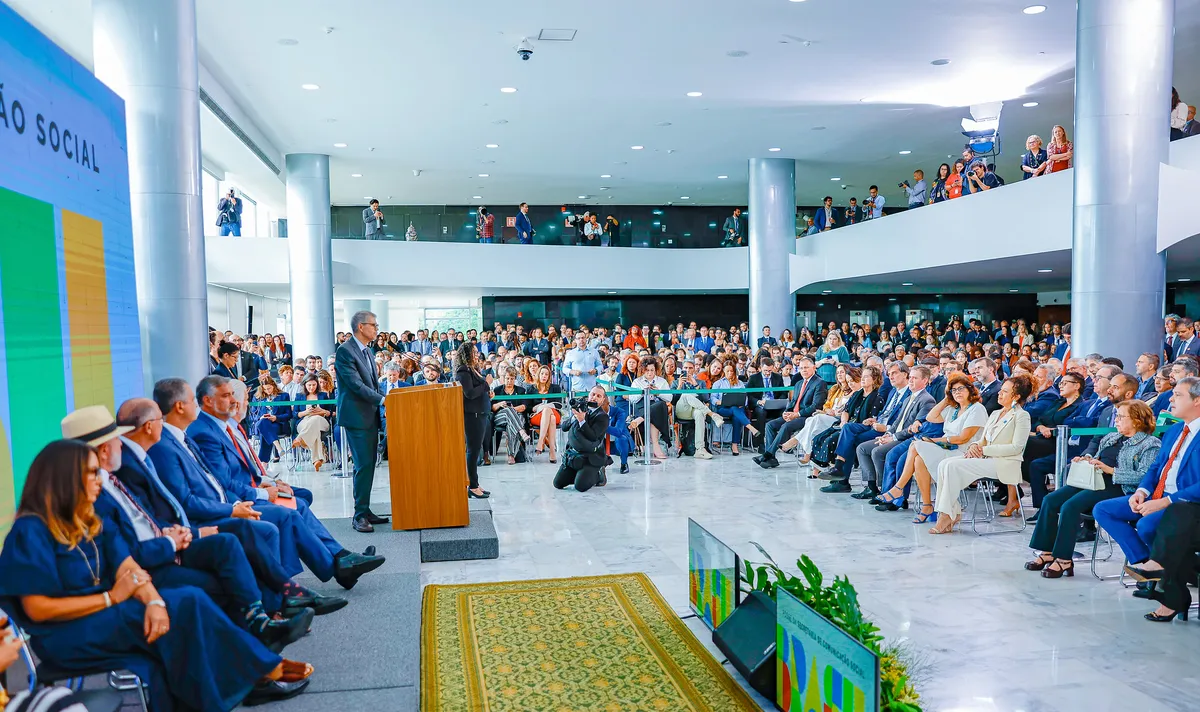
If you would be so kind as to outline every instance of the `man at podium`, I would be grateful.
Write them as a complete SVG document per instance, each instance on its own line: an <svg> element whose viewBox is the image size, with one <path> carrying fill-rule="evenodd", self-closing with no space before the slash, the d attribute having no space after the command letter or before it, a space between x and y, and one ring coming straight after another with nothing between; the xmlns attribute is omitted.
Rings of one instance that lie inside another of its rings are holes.
<svg viewBox="0 0 1200 712"><path fill-rule="evenodd" d="M359 311L352 316L350 326L353 338L347 340L338 347L335 357L335 368L338 387L336 396L338 424L345 429L347 439L354 461L353 491L354 507L352 526L356 531L367 533L374 532L374 525L387 523L389 518L376 515L369 509L381 421L380 408L384 401L384 395L378 389L374 355L370 347L378 332L377 316L369 311Z"/></svg>

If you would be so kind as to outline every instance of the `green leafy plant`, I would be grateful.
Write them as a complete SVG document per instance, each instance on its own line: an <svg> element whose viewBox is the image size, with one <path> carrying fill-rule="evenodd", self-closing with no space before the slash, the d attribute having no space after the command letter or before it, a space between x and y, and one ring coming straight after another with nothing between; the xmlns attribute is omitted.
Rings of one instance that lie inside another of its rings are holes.
<svg viewBox="0 0 1200 712"><path fill-rule="evenodd" d="M744 580L752 588L774 599L778 589L783 589L880 656L881 684L881 711L886 712L921 712L919 697L911 681L908 666L902 654L903 650L895 646L886 646L877 626L864 616L858 601L856 590L846 577L836 577L827 586L820 568L805 554L796 563L800 576L795 576L781 569L761 546L752 542L767 559L766 563L745 562Z"/></svg>

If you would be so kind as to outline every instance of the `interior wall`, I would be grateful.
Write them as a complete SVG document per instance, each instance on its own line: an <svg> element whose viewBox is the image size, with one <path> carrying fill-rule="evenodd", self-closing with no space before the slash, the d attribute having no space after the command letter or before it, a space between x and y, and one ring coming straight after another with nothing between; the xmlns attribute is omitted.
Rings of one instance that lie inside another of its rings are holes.
<svg viewBox="0 0 1200 712"><path fill-rule="evenodd" d="M286 336L290 328L290 304L288 300L277 299L217 285L207 284L209 326L222 331L231 330L241 334L251 333L255 334L278 333L281 329ZM253 307L252 324L249 311Z"/></svg>

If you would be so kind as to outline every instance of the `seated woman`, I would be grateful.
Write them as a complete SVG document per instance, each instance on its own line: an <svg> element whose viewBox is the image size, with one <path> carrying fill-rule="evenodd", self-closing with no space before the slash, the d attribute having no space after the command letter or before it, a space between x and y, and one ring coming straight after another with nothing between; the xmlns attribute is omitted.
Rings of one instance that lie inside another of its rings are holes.
<svg viewBox="0 0 1200 712"><path fill-rule="evenodd" d="M946 397L933 408L926 417L926 423L943 423L943 436L935 438L918 437L908 451L903 472L893 488L880 497L883 504L893 503L903 498L909 482L915 477L921 496L921 510L912 523L918 524L936 520L931 492L932 474L937 472L941 462L970 446L982 438L988 415L978 390L971 378L962 372L954 371L947 379Z"/></svg>
<svg viewBox="0 0 1200 712"><path fill-rule="evenodd" d="M298 420L297 434L293 441L293 448L303 447L310 450L315 470L319 471L325 460L326 454L322 435L331 429L333 411L327 407L316 403L293 406L293 417ZM330 400L331 394L321 391L320 381L317 375L307 375L302 384L302 390L296 400L305 401Z"/></svg>
<svg viewBox="0 0 1200 712"><path fill-rule="evenodd" d="M739 448L744 436L744 431L749 430L753 437L759 436L759 430L753 426L743 405L731 406L723 405L725 393L712 393L710 399L713 411L724 418L732 420L733 430L730 446L732 454L736 456L740 454ZM723 377L712 385L713 389L738 389L746 387L739 380L736 367L732 361L726 361L723 370Z"/></svg>
<svg viewBox="0 0 1200 712"><path fill-rule="evenodd" d="M648 415L646 404L642 403L643 393L626 395L626 400L630 406L630 415L634 418L630 422L630 430L641 428L643 420L648 417L650 422L650 442L645 446L652 449L656 458L666 458L660 444L660 437L669 447L671 443L671 430L669 426L668 407L673 397L669 394L651 395ZM652 357L645 357L640 362L640 375L632 383L633 389L667 390L667 383L658 373L658 362Z"/></svg>
<svg viewBox="0 0 1200 712"><path fill-rule="evenodd" d="M784 442L780 449L789 453L798 446L803 454L800 459L801 464L808 464L811 460L813 439L819 433L833 426L839 422L848 402L855 392L861 389L861 369L844 364L837 367L836 383L828 389L828 395L823 407L807 419L802 429L792 438Z"/></svg>
<svg viewBox="0 0 1200 712"><path fill-rule="evenodd" d="M31 464L15 520L0 552L0 601L32 636L31 645L41 662L69 671L90 672L98 667L131 670L148 686L150 709L156 712L179 710L227 711L245 702L251 704L290 697L306 688L311 667L301 663L288 664L225 615L202 590L188 586L157 591L148 573L135 563L118 532L104 528L92 505L100 494L99 463L93 448L77 440L58 440L44 447Z"/></svg>
<svg viewBox="0 0 1200 712"><path fill-rule="evenodd" d="M984 427L982 439L969 445L963 455L956 455L943 460L937 467L937 489L935 505L937 525L929 530L931 534L948 534L961 519L960 492L977 480L985 478L997 479L1008 486L1010 508L1019 502L1016 486L1020 479L1020 465L1025 445L1030 433L1029 416L1021 406L1033 391L1033 378L1025 374L1018 374L1006 380L997 395L1001 407L992 413Z"/></svg>
<svg viewBox="0 0 1200 712"><path fill-rule="evenodd" d="M525 431L525 418L530 406L528 400L520 399L509 400L492 398L491 404L493 427L497 430L504 430L509 465L516 464L516 458L524 444L531 438ZM517 371L515 367L509 367L504 371L501 384L493 389L494 396L502 396L523 395L527 393L525 388L517 384Z"/></svg>
<svg viewBox="0 0 1200 712"><path fill-rule="evenodd" d="M785 328L780 337L779 343L782 348L794 348L796 343L791 330Z"/></svg>
<svg viewBox="0 0 1200 712"><path fill-rule="evenodd" d="M549 461L556 464L557 429L562 417L560 406L565 406L562 395L563 391L559 386L553 383L553 372L550 366L542 365L537 368L534 384L527 392L547 396L540 399L532 399L525 402L532 408L531 425L540 429L535 448L535 453L539 454L545 450L549 450Z"/></svg>
<svg viewBox="0 0 1200 712"><path fill-rule="evenodd" d="M1032 421L1033 429L1025 447L1021 469L1023 479L1030 481L1032 496L1032 508L1039 509L1047 492L1047 487L1044 474L1031 478L1030 464L1036 459L1054 455L1057 441L1057 427L1063 424L1079 410L1084 382L1080 376L1069 371L1060 378L1058 386L1060 397ZM1014 506L1011 499L1007 511Z"/></svg>
<svg viewBox="0 0 1200 712"><path fill-rule="evenodd" d="M1176 382L1171 374L1171 366L1164 366L1158 370L1154 378L1154 393L1147 397L1145 402L1150 406L1156 418L1164 410L1169 410L1171 395Z"/></svg>
<svg viewBox="0 0 1200 712"><path fill-rule="evenodd" d="M293 351L291 345L287 344L285 338L282 334L277 334L272 337L272 346L270 358L268 360L270 368L277 373L279 367L286 364L291 366L293 359Z"/></svg>
<svg viewBox="0 0 1200 712"><path fill-rule="evenodd" d="M831 330L822 346L818 349L814 360L817 366L817 374L826 384L834 384L836 376L836 368L838 364L850 362L849 353L844 344L840 332Z"/></svg>
<svg viewBox="0 0 1200 712"><path fill-rule="evenodd" d="M1105 486L1102 490L1087 490L1065 485L1045 496L1030 542L1030 547L1041 552L1036 559L1025 564L1026 570L1039 571L1046 579L1073 575L1073 554L1082 514L1089 514L1097 502L1133 494L1159 454L1162 442L1152 435L1155 427L1155 419L1150 407L1141 401L1127 399L1116 406L1116 432L1093 438L1086 452L1072 460L1090 463L1102 473Z"/></svg>
<svg viewBox="0 0 1200 712"><path fill-rule="evenodd" d="M288 424L292 418L293 408L289 406L257 406L253 415L255 433L260 439L258 458L264 462L277 462L279 458L274 451L275 443L283 433L288 432ZM269 375L260 376L259 387L254 396L254 400L261 401L286 402L290 396L280 391L276 383Z"/></svg>
<svg viewBox="0 0 1200 712"><path fill-rule="evenodd" d="M639 357L634 353L629 353L622 358L620 371L615 381L617 385L627 388L631 388L634 381L638 376L641 362Z"/></svg>

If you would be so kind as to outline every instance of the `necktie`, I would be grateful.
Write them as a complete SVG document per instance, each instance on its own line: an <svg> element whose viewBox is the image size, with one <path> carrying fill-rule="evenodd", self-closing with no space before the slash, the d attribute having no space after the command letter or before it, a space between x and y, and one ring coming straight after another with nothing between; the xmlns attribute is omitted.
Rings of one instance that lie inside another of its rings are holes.
<svg viewBox="0 0 1200 712"><path fill-rule="evenodd" d="M226 429L238 456L245 467L250 468L249 461L246 457L237 439L231 426L227 424ZM257 484L252 481L252 485L257 486Z"/></svg>
<svg viewBox="0 0 1200 712"><path fill-rule="evenodd" d="M258 469L260 478L267 478L267 472L265 467L252 448L250 452L252 458ZM239 423L238 429L242 434L246 441L250 441L241 425Z"/></svg>
<svg viewBox="0 0 1200 712"><path fill-rule="evenodd" d="M227 503L227 497L219 482L208 467L204 461L199 455L190 438L184 442L186 448L191 454L196 462L203 472L211 485L217 494L219 499L223 503Z"/></svg>
<svg viewBox="0 0 1200 712"><path fill-rule="evenodd" d="M799 393L797 397L795 406L793 412L798 414L800 409L804 394L806 390L808 383L811 378L802 382L802 385Z"/></svg>
<svg viewBox="0 0 1200 712"><path fill-rule="evenodd" d="M154 518L143 508L132 494L118 478L110 474L109 481L149 523L156 538L163 536L161 529Z"/></svg>
<svg viewBox="0 0 1200 712"><path fill-rule="evenodd" d="M160 494L167 502L175 513L178 520L183 526L187 527L191 526L179 502L165 486L159 477L154 464L148 456L141 462L147 469L154 484L157 488Z"/></svg>
<svg viewBox="0 0 1200 712"><path fill-rule="evenodd" d="M1157 484L1151 496L1151 499L1158 499L1162 497L1164 492L1168 474L1182 446L1189 434L1189 427L1185 425L1175 446L1168 460L1162 470Z"/></svg>

